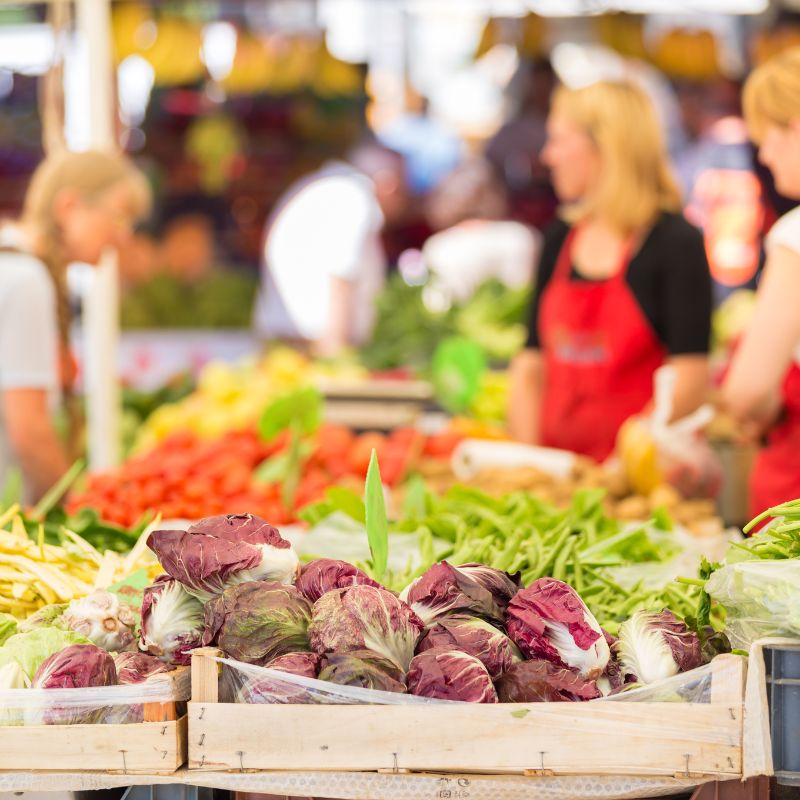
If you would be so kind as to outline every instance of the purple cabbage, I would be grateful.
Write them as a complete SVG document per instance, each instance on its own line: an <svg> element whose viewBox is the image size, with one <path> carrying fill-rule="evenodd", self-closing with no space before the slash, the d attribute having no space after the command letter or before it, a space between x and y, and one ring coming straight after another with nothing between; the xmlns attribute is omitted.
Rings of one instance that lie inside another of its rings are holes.
<svg viewBox="0 0 800 800"><path fill-rule="evenodd" d="M453 650L461 650L477 658L483 663L493 680L507 670L516 662L521 660L521 655L515 644L501 631L482 619L463 614L456 614L439 618L420 642L417 648L418 653L437 647Z"/></svg>
<svg viewBox="0 0 800 800"><path fill-rule="evenodd" d="M202 603L194 596L188 593L181 584L163 574L150 586L145 589L141 612L141 628L139 649L168 663L186 666L190 664L190 652L201 645L204 629L204 611Z"/></svg>
<svg viewBox="0 0 800 800"><path fill-rule="evenodd" d="M582 677L591 680L599 678L605 670L610 657L610 650L602 629L575 590L563 582L550 578L541 578L515 596L508 606L507 630L510 637L518 646L526 658L532 659L543 658L558 666L577 670Z"/></svg>
<svg viewBox="0 0 800 800"><path fill-rule="evenodd" d="M242 684L235 695L234 702L250 704L306 704L314 702L312 694L304 687L274 677L253 677L245 676ZM276 658L266 664L266 668L305 678L316 679L321 658L312 652L292 652Z"/></svg>
<svg viewBox="0 0 800 800"><path fill-rule="evenodd" d="M462 651L436 648L417 654L412 660L406 678L409 694L437 699L483 703L498 703L498 697L490 676L483 664L476 658Z"/></svg>
<svg viewBox="0 0 800 800"><path fill-rule="evenodd" d="M80 688L103 686L112 686L117 684L117 677L114 660L109 653L92 644L75 644L65 648L47 658L39 667L32 681L32 688L45 689Z"/></svg>
<svg viewBox="0 0 800 800"><path fill-rule="evenodd" d="M667 609L659 613L638 611L620 626L619 637L614 647L623 672L640 683L649 684L701 666L703 662L700 639L697 634Z"/></svg>
<svg viewBox="0 0 800 800"><path fill-rule="evenodd" d="M330 653L325 659L318 679L341 685L391 692L404 693L406 689L404 672L391 660L368 650L358 650L345 653Z"/></svg>
<svg viewBox="0 0 800 800"><path fill-rule="evenodd" d="M541 702L581 701L596 699L602 696L596 684L583 678L574 670L564 668L542 658L514 663L495 683L500 702L520 703Z"/></svg>
<svg viewBox="0 0 800 800"><path fill-rule="evenodd" d="M147 681L151 676L172 671L175 667L165 663L155 656L140 652L129 652L120 653L114 660L119 685L138 684Z"/></svg>
<svg viewBox="0 0 800 800"><path fill-rule="evenodd" d="M389 659L402 670L407 669L424 628L423 624L411 608L387 590L365 585L357 585L352 587L334 590L325 594L314 604L309 636L312 650L322 656L332 652L342 653L358 650L370 650Z"/></svg>
<svg viewBox="0 0 800 800"><path fill-rule="evenodd" d="M311 616L311 605L294 587L274 582L253 581L232 586L205 605L205 629L202 645L215 644L230 658L261 666L280 656L309 649L307 630Z"/></svg>
<svg viewBox="0 0 800 800"><path fill-rule="evenodd" d="M464 612L480 616L495 624L502 625L508 604L519 588L518 577L483 565L471 564L455 567L445 561L432 565L422 576L415 580L400 594L427 626L443 615Z"/></svg>
<svg viewBox="0 0 800 800"><path fill-rule="evenodd" d="M380 584L372 579L361 570L349 563L333 559L324 558L312 561L304 566L296 582L296 587L310 602L314 603L324 594L335 589L344 588L356 585L365 585L381 588Z"/></svg>
<svg viewBox="0 0 800 800"><path fill-rule="evenodd" d="M154 531L148 539L148 544L169 576L178 581L192 594L204 602L222 593L226 588L239 583L255 581L274 581L293 585L300 564L296 554L288 541L283 539L277 529L258 517L248 514L207 517L192 526L186 531L170 530Z"/></svg>

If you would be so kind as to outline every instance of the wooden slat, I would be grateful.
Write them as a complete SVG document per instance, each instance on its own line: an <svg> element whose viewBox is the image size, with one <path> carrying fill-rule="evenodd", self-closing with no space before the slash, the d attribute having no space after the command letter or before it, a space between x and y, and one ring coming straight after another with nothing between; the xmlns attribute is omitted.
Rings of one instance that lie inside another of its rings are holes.
<svg viewBox="0 0 800 800"><path fill-rule="evenodd" d="M689 770L693 774L736 775L741 773L741 708L706 704L650 703L491 705L460 707L345 706L212 704L192 702L189 707L190 730L189 769L338 770L409 769L419 771L486 772L520 772L543 769L558 774L608 774L673 775Z"/></svg>
<svg viewBox="0 0 800 800"><path fill-rule="evenodd" d="M144 722L153 722L174 721L178 718L177 713L176 702L158 703L144 703ZM166 692L171 692L173 696L178 696L176 685L179 677L186 673L189 667L180 667L168 673L158 674L148 679L148 685L155 683L163 685Z"/></svg>
<svg viewBox="0 0 800 800"><path fill-rule="evenodd" d="M741 705L743 701L747 668L747 661L744 657L728 654L723 654L715 658L711 664L712 677L710 703Z"/></svg>
<svg viewBox="0 0 800 800"><path fill-rule="evenodd" d="M125 725L71 725L0 727L0 770L27 771L105 771L152 774L171 774L184 763L187 734L187 717L174 722L149 722Z"/></svg>
<svg viewBox="0 0 800 800"><path fill-rule="evenodd" d="M221 651L216 648L198 648L192 651L192 683L191 696L193 701L197 702L218 703L219 664L212 659L221 656Z"/></svg>

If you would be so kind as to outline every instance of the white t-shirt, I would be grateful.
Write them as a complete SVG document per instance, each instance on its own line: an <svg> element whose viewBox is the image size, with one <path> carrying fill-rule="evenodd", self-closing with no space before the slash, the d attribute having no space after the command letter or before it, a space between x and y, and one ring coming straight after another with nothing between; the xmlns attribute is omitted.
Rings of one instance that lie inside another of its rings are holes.
<svg viewBox="0 0 800 800"><path fill-rule="evenodd" d="M362 343L369 335L374 324L375 300L385 281L386 263L380 239L383 216L376 199L372 181L342 164L325 169L291 189L268 229L264 252L263 287L254 320L257 331L267 338L287 337L317 340L323 337L328 327L331 297L331 278L336 277L352 282L354 289L353 311L349 339L354 344Z"/></svg>
<svg viewBox="0 0 800 800"><path fill-rule="evenodd" d="M520 288L530 285L541 242L541 235L536 231L520 223L512 221L492 221L476 220L464 222L431 236L423 247L423 256L428 270L436 276L440 285L444 285L454 299L460 302L467 300L482 283L491 278L496 278L510 288Z"/></svg>
<svg viewBox="0 0 800 800"><path fill-rule="evenodd" d="M51 408L58 402L58 342L55 289L45 266L33 256L17 252L0 251L0 391L11 389L42 389L48 392ZM17 463L8 436L0 405L0 487L4 486L9 468Z"/></svg>
<svg viewBox="0 0 800 800"><path fill-rule="evenodd" d="M766 249L769 251L778 246L784 246L800 255L800 205L785 214L772 226L766 238Z"/></svg>

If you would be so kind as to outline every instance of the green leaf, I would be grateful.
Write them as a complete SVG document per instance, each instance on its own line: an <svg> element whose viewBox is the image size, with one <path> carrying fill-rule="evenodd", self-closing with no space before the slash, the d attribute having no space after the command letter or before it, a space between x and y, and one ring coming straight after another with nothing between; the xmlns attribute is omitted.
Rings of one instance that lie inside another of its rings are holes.
<svg viewBox="0 0 800 800"><path fill-rule="evenodd" d="M276 454L264 460L254 471L253 479L257 484L283 483L289 475L291 465L290 460L290 449ZM314 445L310 442L301 442L299 449L300 458L304 461L314 452Z"/></svg>
<svg viewBox="0 0 800 800"><path fill-rule="evenodd" d="M323 401L320 392L312 387L306 387L277 398L266 407L259 421L259 433L264 440L271 441L281 433L294 427L298 431L303 435L309 435L315 432L321 422Z"/></svg>
<svg viewBox="0 0 800 800"><path fill-rule="evenodd" d="M480 388L481 377L487 368L487 360L484 350L477 344L469 339L461 337L451 337L440 343L434 354L431 367L432 373L432 381L437 401L450 413L460 413L469 408Z"/></svg>
<svg viewBox="0 0 800 800"><path fill-rule="evenodd" d="M364 524L366 523L366 510L364 501L356 493L351 490L341 487L334 486L327 489L325 493L326 498L332 506L333 510L342 512L357 522Z"/></svg>
<svg viewBox="0 0 800 800"><path fill-rule="evenodd" d="M388 560L388 525L382 484L376 451L373 449L367 474L365 488L365 518L367 534L371 555L373 578L380 581L383 577L386 571Z"/></svg>
<svg viewBox="0 0 800 800"><path fill-rule="evenodd" d="M4 484L0 501L0 508L5 509L9 508L15 503L20 502L22 490L22 473L19 467L12 465L7 471L7 476Z"/></svg>
<svg viewBox="0 0 800 800"><path fill-rule="evenodd" d="M525 717L530 713L530 709L519 709L511 712L511 716L518 719L521 719Z"/></svg>
<svg viewBox="0 0 800 800"><path fill-rule="evenodd" d="M300 481L303 463L301 454L300 421L296 419L291 424L290 440L287 454L286 475L283 481L281 497L285 509L293 509L296 492Z"/></svg>
<svg viewBox="0 0 800 800"><path fill-rule="evenodd" d="M414 475L408 483L407 490L403 505L403 516L418 519L426 515L428 495L424 480L418 475Z"/></svg>
<svg viewBox="0 0 800 800"><path fill-rule="evenodd" d="M653 523L657 529L664 531L671 532L674 528L673 522L666 508L662 506L659 506L653 511L652 518Z"/></svg>
<svg viewBox="0 0 800 800"><path fill-rule="evenodd" d="M145 588L151 584L150 578L146 569L139 569L111 586L107 587L109 592L118 596L121 602L124 602L137 608L141 608Z"/></svg>
<svg viewBox="0 0 800 800"><path fill-rule="evenodd" d="M67 471L48 491L34 508L32 516L38 519L42 519L47 516L51 509L55 507L72 485L82 473L85 467L85 463L82 459L78 459Z"/></svg>

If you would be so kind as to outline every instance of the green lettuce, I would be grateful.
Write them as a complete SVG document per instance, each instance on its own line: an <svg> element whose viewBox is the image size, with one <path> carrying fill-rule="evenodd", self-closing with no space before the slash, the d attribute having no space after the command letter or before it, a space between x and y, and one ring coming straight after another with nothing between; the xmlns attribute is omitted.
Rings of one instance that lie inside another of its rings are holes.
<svg viewBox="0 0 800 800"><path fill-rule="evenodd" d="M13 617L4 613L0 613L0 645L3 645L9 637L13 636L17 631L17 620Z"/></svg>
<svg viewBox="0 0 800 800"><path fill-rule="evenodd" d="M41 663L55 653L72 644L91 644L87 638L77 633L53 628L44 627L25 633L18 633L10 637L0 649L0 659L6 660L10 657L17 661L31 681Z"/></svg>

